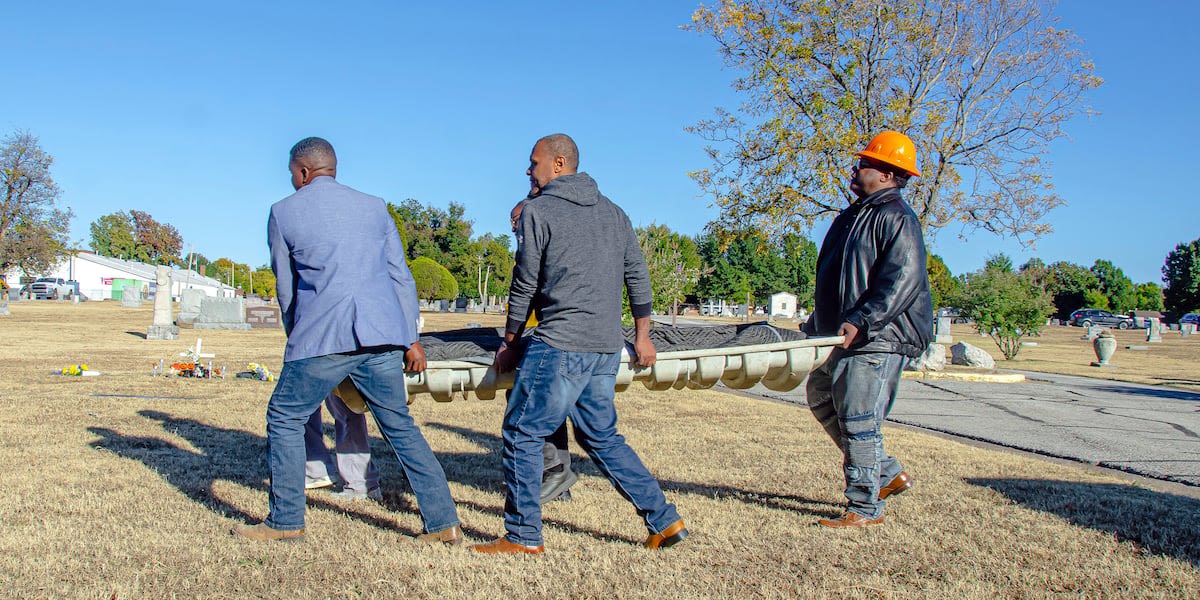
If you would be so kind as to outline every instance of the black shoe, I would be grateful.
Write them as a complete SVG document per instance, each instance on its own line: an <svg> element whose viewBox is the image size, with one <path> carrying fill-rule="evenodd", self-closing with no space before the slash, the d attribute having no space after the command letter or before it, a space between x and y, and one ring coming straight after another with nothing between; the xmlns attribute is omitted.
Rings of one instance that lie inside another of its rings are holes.
<svg viewBox="0 0 1200 600"><path fill-rule="evenodd" d="M578 477L575 473L564 465L559 466L544 472L540 496L540 502L543 504L567 494L569 500L569 488L577 481Z"/></svg>

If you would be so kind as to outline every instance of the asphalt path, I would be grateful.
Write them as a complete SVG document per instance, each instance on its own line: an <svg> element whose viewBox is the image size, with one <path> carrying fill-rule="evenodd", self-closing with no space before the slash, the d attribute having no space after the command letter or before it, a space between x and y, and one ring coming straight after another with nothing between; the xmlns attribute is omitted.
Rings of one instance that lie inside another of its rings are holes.
<svg viewBox="0 0 1200 600"><path fill-rule="evenodd" d="M1189 486L1200 486L1200 393L1089 378L1026 372L1026 383L903 380L889 422L1048 456L1071 460ZM806 405L803 386L786 393L774 392L758 386L744 393Z"/></svg>

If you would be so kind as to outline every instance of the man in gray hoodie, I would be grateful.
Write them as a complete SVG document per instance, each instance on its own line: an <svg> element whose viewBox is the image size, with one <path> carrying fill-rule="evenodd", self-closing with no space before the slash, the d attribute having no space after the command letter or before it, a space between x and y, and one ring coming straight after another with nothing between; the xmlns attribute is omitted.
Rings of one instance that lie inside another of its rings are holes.
<svg viewBox="0 0 1200 600"><path fill-rule="evenodd" d="M624 211L601 194L593 178L578 171L578 148L566 134L553 134L539 139L533 149L527 174L540 195L526 203L518 227L522 238L512 279L504 344L496 354L494 367L502 374L520 365L502 422L503 464L507 489L504 521L507 535L489 543L472 546L474 551L490 554L540 554L544 551L539 497L542 479L544 439L571 417L579 444L602 472L644 519L649 534L643 546L653 549L669 547L689 535L673 504L668 503L658 483L617 430L613 393L624 341L621 328L622 289L628 289L634 322L636 365L653 366L657 354L649 337L651 293L648 271L631 223ZM521 357L512 346L531 313L537 316L538 325Z"/></svg>

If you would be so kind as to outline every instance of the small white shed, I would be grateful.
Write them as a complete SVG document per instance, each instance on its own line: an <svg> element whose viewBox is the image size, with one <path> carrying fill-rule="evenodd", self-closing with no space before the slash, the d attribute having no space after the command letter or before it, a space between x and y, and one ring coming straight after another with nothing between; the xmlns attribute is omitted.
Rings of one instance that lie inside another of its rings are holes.
<svg viewBox="0 0 1200 600"><path fill-rule="evenodd" d="M775 317L794 318L797 310L797 299L796 295L785 292L779 292L770 296L770 308L769 315Z"/></svg>

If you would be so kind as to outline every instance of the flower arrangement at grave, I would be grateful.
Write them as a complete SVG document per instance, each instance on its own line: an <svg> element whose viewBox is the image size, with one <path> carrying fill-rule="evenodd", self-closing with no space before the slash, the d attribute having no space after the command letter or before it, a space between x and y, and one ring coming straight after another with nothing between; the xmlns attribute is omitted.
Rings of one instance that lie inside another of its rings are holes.
<svg viewBox="0 0 1200 600"><path fill-rule="evenodd" d="M198 338L195 347L180 353L181 360L171 363L168 367L161 359L152 369L152 375L174 376L192 378L212 378L216 377L223 378L223 367L214 367L210 359L206 365L201 359L212 358L216 355L202 353L202 340Z"/></svg>
<svg viewBox="0 0 1200 600"><path fill-rule="evenodd" d="M275 380L275 376L264 366L257 363L248 363L246 371L239 373L239 377L249 378L269 382Z"/></svg>
<svg viewBox="0 0 1200 600"><path fill-rule="evenodd" d="M55 374L67 376L83 376L90 371L89 365L85 363L80 363L67 366L57 371Z"/></svg>
<svg viewBox="0 0 1200 600"><path fill-rule="evenodd" d="M198 362L181 362L172 363L166 371L166 375L172 375L181 377L202 378L222 377L222 368L212 366L211 361L208 365Z"/></svg>

